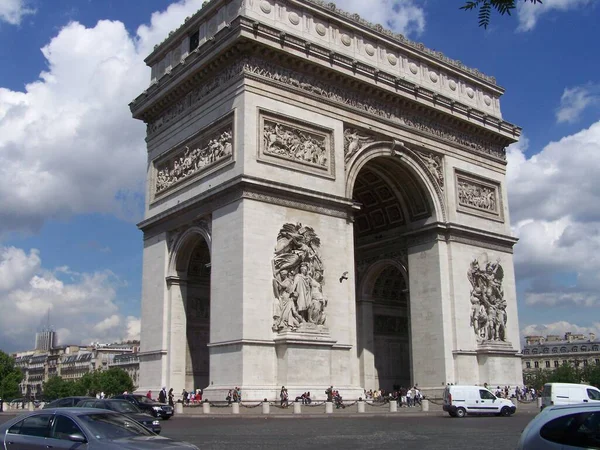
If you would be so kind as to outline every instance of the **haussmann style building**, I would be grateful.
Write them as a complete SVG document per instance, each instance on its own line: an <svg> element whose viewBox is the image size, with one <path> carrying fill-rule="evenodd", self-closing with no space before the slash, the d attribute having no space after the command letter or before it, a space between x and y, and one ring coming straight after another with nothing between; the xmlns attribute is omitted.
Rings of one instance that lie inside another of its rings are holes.
<svg viewBox="0 0 600 450"><path fill-rule="evenodd" d="M142 317L139 390L202 388L209 400L223 400L228 389L241 387L244 400L275 398L283 384L291 394L308 390L321 399L325 387L333 385L347 398L358 398L367 389L417 385L424 391L438 390L447 383L522 384L515 280L507 199L505 148L519 138L520 128L502 119L499 100L504 90L490 77L327 3L315 0L212 0L175 30L145 60L151 68L151 81L130 105L134 117L147 123L147 193L145 217L139 226L144 236Z"/></svg>

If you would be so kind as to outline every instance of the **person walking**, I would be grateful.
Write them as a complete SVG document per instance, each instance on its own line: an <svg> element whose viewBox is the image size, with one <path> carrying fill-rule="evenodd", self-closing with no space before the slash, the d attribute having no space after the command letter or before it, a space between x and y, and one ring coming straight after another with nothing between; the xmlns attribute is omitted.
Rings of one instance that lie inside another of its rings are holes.
<svg viewBox="0 0 600 450"><path fill-rule="evenodd" d="M160 392L158 397L158 401L161 403L166 403L167 401L167 396L166 387L163 387Z"/></svg>
<svg viewBox="0 0 600 450"><path fill-rule="evenodd" d="M172 407L174 407L174 399L173 388L170 388L169 392L168 393L168 404Z"/></svg>

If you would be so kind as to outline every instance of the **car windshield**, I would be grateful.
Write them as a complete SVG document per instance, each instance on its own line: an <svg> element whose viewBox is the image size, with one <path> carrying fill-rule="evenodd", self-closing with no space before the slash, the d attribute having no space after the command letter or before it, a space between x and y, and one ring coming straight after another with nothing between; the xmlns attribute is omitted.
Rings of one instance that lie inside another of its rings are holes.
<svg viewBox="0 0 600 450"><path fill-rule="evenodd" d="M137 396L135 397L140 403L145 404L154 404L157 403L153 400L143 396L139 396L138 398Z"/></svg>
<svg viewBox="0 0 600 450"><path fill-rule="evenodd" d="M93 413L89 414L81 415L79 417L96 439L103 440L113 440L137 436L152 436L153 434L141 425L124 415L113 413Z"/></svg>
<svg viewBox="0 0 600 450"><path fill-rule="evenodd" d="M108 403L107 402L107 406L112 410L123 413L136 413L140 412L138 408L134 405L126 401L119 401L115 400Z"/></svg>

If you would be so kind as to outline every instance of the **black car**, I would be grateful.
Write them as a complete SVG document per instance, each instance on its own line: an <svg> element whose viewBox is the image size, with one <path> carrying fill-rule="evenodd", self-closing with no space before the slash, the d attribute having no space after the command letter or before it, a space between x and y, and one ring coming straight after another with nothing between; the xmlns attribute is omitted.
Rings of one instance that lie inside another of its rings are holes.
<svg viewBox="0 0 600 450"><path fill-rule="evenodd" d="M94 399L93 397L85 396L73 396L71 397L66 397L55 400L44 405L43 409L53 408L72 407L76 406L80 401L90 399Z"/></svg>
<svg viewBox="0 0 600 450"><path fill-rule="evenodd" d="M161 430L160 422L155 417L143 412L133 404L125 400L115 399L89 399L80 401L76 406L86 408L95 408L111 410L124 414L140 423L145 427L156 434L160 434Z"/></svg>
<svg viewBox="0 0 600 450"><path fill-rule="evenodd" d="M143 395L129 394L124 394L113 397L116 399L126 400L138 407L141 411L150 413L155 417L160 417L166 420L172 417L174 412L173 408L169 405L152 400Z"/></svg>

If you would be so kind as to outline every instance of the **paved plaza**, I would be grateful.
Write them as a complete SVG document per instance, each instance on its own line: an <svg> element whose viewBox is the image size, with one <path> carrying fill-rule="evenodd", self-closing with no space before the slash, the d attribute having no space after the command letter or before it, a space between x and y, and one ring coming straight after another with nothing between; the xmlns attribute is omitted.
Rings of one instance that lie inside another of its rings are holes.
<svg viewBox="0 0 600 450"><path fill-rule="evenodd" d="M261 409L240 408L240 415L231 415L231 408L213 408L210 415L203 415L200 408L185 408L184 413L162 423L164 436L191 442L203 449L253 449L276 448L280 450L302 449L316 446L329 449L374 449L393 448L418 449L477 449L506 450L515 449L521 432L538 411L537 404L518 404L517 414L510 417L467 417L463 419L454 419L437 409L424 413L417 408L403 408L394 414L385 408L373 409L359 415L356 410L356 406L338 410L326 415L323 408L315 408L300 415L294 415L292 408L282 410L273 408L268 416L261 413ZM0 423L14 416L4 412L0 417Z"/></svg>

